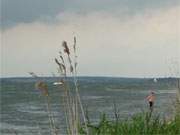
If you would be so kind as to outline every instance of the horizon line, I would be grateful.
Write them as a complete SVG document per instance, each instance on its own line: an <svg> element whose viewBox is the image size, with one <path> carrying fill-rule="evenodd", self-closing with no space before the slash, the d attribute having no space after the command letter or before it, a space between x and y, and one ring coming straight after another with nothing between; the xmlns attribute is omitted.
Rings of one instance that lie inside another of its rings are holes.
<svg viewBox="0 0 180 135"><path fill-rule="evenodd" d="M160 79L165 78L163 79L168 78L180 78L180 77L176 76L161 76L147 77L141 77L135 76L137 77L133 76L135 77L129 76L115 76L105 75L107 76L103 75L105 76L101 75L80 75L76 77L87 77L92 78L90 77L94 78L92 77L103 78L122 78L127 79L125 78L134 79L152 79L157 78L155 79ZM0 77L0 79L11 79L15 78L13 79L18 78L34 78L30 76L8 76L6 77ZM57 78L62 76L39 76L39 78ZM74 76L66 76L70 78Z"/></svg>

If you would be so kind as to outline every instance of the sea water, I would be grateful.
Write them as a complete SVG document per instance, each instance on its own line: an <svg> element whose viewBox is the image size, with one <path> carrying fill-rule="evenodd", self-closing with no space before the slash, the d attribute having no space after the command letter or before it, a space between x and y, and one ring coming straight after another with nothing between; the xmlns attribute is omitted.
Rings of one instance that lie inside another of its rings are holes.
<svg viewBox="0 0 180 135"><path fill-rule="evenodd" d="M156 95L156 100L154 108L154 111L161 115L163 117L170 117L173 112L173 105L175 101L176 91L176 80L172 78L160 79L155 83L151 78L144 79L132 78L124 78L102 77L78 77L78 81L80 93L84 108L88 114L91 122L96 124L99 120L100 116L105 113L109 119L114 119L114 105L115 103L120 119L126 119L136 113L148 110L148 105L145 98L149 93L150 91L154 91ZM28 78L5 78L1 80L1 90L0 88L1 99L0 118L1 116L0 125L0 134L7 135L12 135L16 134L21 135L34 135L38 134L49 135L49 123L47 109L46 104L46 100L39 91L34 88L35 83L38 79ZM56 126L61 134L65 134L66 128L63 106L64 105L62 101L63 95L63 90L60 86L56 86L52 84L60 78L41 78L41 80L45 81L48 85L51 103L51 107L55 121ZM72 84L72 78L68 78L70 84Z"/></svg>

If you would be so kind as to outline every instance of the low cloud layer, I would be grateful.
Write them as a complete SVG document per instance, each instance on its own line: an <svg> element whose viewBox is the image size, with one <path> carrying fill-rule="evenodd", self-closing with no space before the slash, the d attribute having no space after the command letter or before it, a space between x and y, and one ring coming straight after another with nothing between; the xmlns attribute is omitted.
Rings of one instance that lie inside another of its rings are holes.
<svg viewBox="0 0 180 135"><path fill-rule="evenodd" d="M72 44L73 36L76 35L78 48L79 62L79 75L91 75L112 76L143 77L162 76L171 75L171 73L177 71L171 71L172 67L179 65L177 64L172 65L172 61L180 61L180 43L179 45L180 33L179 22L178 18L179 6L166 9L162 9L154 11L147 11L140 15L128 16L122 15L113 15L108 12L92 12L86 15L80 14L74 14L67 12L59 13L56 17L58 21L54 24L50 24L39 22L27 23L25 24L21 23L10 29L4 30L2 33L2 70L1 77L16 76L26 76L28 71L33 71L45 75L50 75L51 72L56 72L56 66L54 62L54 57L57 57L62 41L66 39L71 46Z"/></svg>
<svg viewBox="0 0 180 135"><path fill-rule="evenodd" d="M164 8L172 7L179 4L179 0L148 0L150 1L144 0L2 0L1 4L2 6L2 17L0 18L2 23L1 24L0 28L6 29L10 27L14 26L20 23L31 23L35 21L41 21L45 22L52 23L55 21L55 16L59 13L70 12L80 14L88 14L95 11L96 12L104 11L109 12L115 13L122 12L127 15L131 15L144 13L145 10L154 10Z"/></svg>

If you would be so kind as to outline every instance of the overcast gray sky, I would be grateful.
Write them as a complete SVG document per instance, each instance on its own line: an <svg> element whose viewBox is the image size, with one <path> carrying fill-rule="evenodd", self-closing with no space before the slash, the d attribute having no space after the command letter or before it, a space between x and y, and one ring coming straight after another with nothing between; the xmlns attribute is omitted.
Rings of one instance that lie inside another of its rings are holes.
<svg viewBox="0 0 180 135"><path fill-rule="evenodd" d="M74 34L77 37L79 69L79 75L102 76L138 77L169 76L180 70L178 66L180 59L180 7L179 0L2 0L1 7L2 5L1 27L1 77L29 76L26 72L33 71L39 74L48 75L52 72L56 73L56 66L53 60L58 54L62 41L66 39L71 46L72 44Z"/></svg>

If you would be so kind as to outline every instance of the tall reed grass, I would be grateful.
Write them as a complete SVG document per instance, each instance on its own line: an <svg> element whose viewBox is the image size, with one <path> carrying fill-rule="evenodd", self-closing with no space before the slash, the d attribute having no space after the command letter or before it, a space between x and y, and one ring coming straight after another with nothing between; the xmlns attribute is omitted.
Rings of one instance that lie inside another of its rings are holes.
<svg viewBox="0 0 180 135"><path fill-rule="evenodd" d="M62 41L62 51L59 52L59 57L54 59L56 64L57 64L58 68L59 78L58 82L60 89L63 89L63 93L64 93L62 101L64 106L63 105L64 115L66 120L67 134L70 135L78 135L79 133L79 127L83 126L85 129L86 134L89 135L89 133L86 119L84 110L79 91L79 89L77 77L77 67L78 63L77 60L77 56L76 37L74 37L74 42L72 48L72 52L66 41ZM44 97L46 97L47 110L49 119L50 127L50 133L54 135L58 134L55 123L54 118L52 114L51 107L50 96L48 90L47 84L44 82L40 80L38 80L36 84L36 89L40 90ZM73 77L73 88L71 87L69 82L68 77ZM39 78L38 77L35 73L32 72L29 74L35 78Z"/></svg>
<svg viewBox="0 0 180 135"><path fill-rule="evenodd" d="M177 99L175 107L176 107L176 112L174 117L169 121L165 119L161 119L159 115L155 114L152 112L145 112L134 115L130 119L126 120L121 120L117 109L116 104L114 104L114 110L115 120L113 121L108 119L104 113L101 117L99 123L95 124L91 123L87 112L85 113L83 105L81 99L79 91L79 86L77 76L77 67L78 63L77 60L77 56L76 37L74 37L74 41L72 47L70 48L66 41L62 41L62 48L59 54L58 58L55 58L55 62L58 67L59 78L58 82L60 91L63 88L63 97L61 101L63 103L63 107L67 130L66 129L68 135L160 135L158 134L167 135L180 135L180 82L178 78L178 88ZM36 89L40 90L42 94L45 98L45 101L47 105L47 112L49 120L50 130L50 135L57 135L62 133L56 129L57 126L55 122L51 107L51 98L48 87L46 83L40 79L38 77L35 73L31 72L31 76L39 79L36 83ZM70 87L70 83L68 77L73 77L73 87Z"/></svg>
<svg viewBox="0 0 180 135"><path fill-rule="evenodd" d="M74 41L72 55L70 49L66 41L63 41L62 45L64 52L65 53L60 52L59 55L59 59L55 57L55 61L59 68L60 78L60 80L64 89L64 97L63 101L65 104L64 110L65 112L66 121L68 134L73 135L77 135L79 134L78 129L79 131L79 125L81 124L81 120L80 119L82 115L84 126L85 124L85 129L88 135L88 131L86 119L83 107L80 96L79 91L78 83L77 78L77 63L76 44L76 37L74 37ZM67 81L67 76L72 76L73 78L74 88L72 89L70 89L68 79ZM82 114L81 115L81 116L78 115ZM72 58L73 56L73 60Z"/></svg>
<svg viewBox="0 0 180 135"><path fill-rule="evenodd" d="M41 80L40 77L39 77L33 72L28 73L33 77L37 79L38 80L35 84L35 88L40 91L43 96L44 96L46 105L47 106L47 110L49 122L50 128L49 126L50 132L51 134L56 135L58 134L57 128L56 127L54 118L51 108L50 96L48 91L48 87L46 83Z"/></svg>

